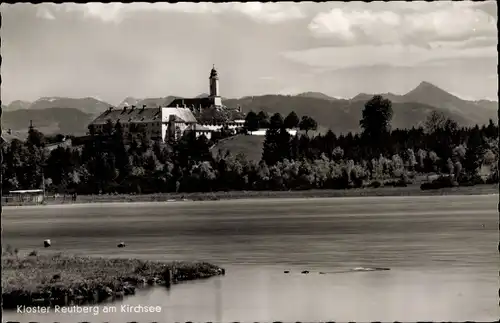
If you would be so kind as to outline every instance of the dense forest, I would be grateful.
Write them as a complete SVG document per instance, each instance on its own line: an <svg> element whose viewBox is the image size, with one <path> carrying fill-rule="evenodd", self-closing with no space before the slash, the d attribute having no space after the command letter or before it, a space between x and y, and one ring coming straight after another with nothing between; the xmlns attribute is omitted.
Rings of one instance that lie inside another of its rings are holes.
<svg viewBox="0 0 500 323"><path fill-rule="evenodd" d="M3 190L38 188L44 186L49 191L62 193L75 192L81 194L179 192L235 190L271 190L344 189L354 187L390 185L403 186L410 184L420 175L439 174L439 178L421 187L428 188L498 182L498 125L491 120L488 125L465 128L438 112L431 112L422 128L391 129L392 102L380 96L375 96L365 104L360 122L361 132L336 135L332 130L323 135L310 136L310 131L317 127L317 122L306 115L301 119L293 112L284 118L277 113L268 118L266 113L247 112L244 132L263 127L267 128L261 162L257 163L246 159L244 155L220 154L214 156L209 150L216 140L229 134L219 134L211 140L188 133L176 142L152 142L142 135L133 140L124 141L120 124L110 125L106 131L76 147L59 147L50 151L44 146L55 139L47 138L35 129L30 129L26 142L15 140L2 145L3 161L2 166ZM294 137L288 133L289 128L302 129Z"/></svg>

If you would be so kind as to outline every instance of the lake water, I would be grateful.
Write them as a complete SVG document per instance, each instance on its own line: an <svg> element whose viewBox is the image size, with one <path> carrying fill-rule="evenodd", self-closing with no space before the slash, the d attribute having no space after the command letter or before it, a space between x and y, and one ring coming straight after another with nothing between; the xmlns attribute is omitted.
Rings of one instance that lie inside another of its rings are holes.
<svg viewBox="0 0 500 323"><path fill-rule="evenodd" d="M379 197L320 199L262 199L204 202L186 202L5 208L2 215L3 242L27 251L40 248L43 240L52 239L52 251L110 257L135 257L153 260L171 260L206 261L226 268L226 276L175 285L170 290L159 288L139 291L137 295L116 303L118 313L103 313L104 305L99 307L99 314L70 314L23 315L10 311L4 312L4 320L20 321L58 322L153 322L217 321L222 322L289 321L490 321L499 319L498 288L499 257L497 249L498 239L498 196ZM161 306L161 313L141 314L120 312L122 304ZM357 272L343 272L358 267L390 267L391 271ZM121 241L127 242L127 248L117 249L116 244ZM308 275L300 274L301 270L310 270Z"/></svg>

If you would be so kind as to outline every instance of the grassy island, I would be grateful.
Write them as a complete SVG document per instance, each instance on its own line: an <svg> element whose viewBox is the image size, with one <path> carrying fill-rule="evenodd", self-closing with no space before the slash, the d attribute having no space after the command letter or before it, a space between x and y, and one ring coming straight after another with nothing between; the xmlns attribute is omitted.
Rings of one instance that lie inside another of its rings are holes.
<svg viewBox="0 0 500 323"><path fill-rule="evenodd" d="M146 261L134 259L112 259L74 256L61 254L40 255L33 252L27 257L3 253L2 262L2 287L3 309L10 309L19 306L61 306L94 303L98 303L108 300L120 299L125 296L135 294L136 288L157 285L169 286L182 281L201 279L224 274L224 269L207 263L195 263L177 262L169 263Z"/></svg>

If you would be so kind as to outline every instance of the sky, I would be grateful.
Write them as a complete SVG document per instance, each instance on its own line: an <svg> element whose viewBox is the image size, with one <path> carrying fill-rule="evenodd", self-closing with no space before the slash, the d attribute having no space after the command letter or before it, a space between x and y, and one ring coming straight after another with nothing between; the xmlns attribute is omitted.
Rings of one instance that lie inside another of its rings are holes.
<svg viewBox="0 0 500 323"><path fill-rule="evenodd" d="M117 104L127 97L143 98L173 95L190 97L209 92L209 74L213 64L219 72L221 96L230 98L267 94L295 94L308 91L321 92L338 98L349 98L361 93L406 93L423 81L430 82L464 99L497 99L498 86L497 65L497 11L495 2L366 2L198 3L149 3L27 4L1 4L2 15L1 45L2 55L2 102L8 103L14 100L34 101L41 97L94 97L112 104Z"/></svg>

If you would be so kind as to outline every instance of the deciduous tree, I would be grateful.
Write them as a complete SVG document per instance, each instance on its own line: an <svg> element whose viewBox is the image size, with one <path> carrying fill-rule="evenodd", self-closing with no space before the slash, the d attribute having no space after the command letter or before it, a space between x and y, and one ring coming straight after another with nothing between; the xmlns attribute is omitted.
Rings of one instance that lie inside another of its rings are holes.
<svg viewBox="0 0 500 323"><path fill-rule="evenodd" d="M291 111L287 116L284 121L284 126L289 129L297 128L299 124L300 121L297 115L294 111Z"/></svg>

